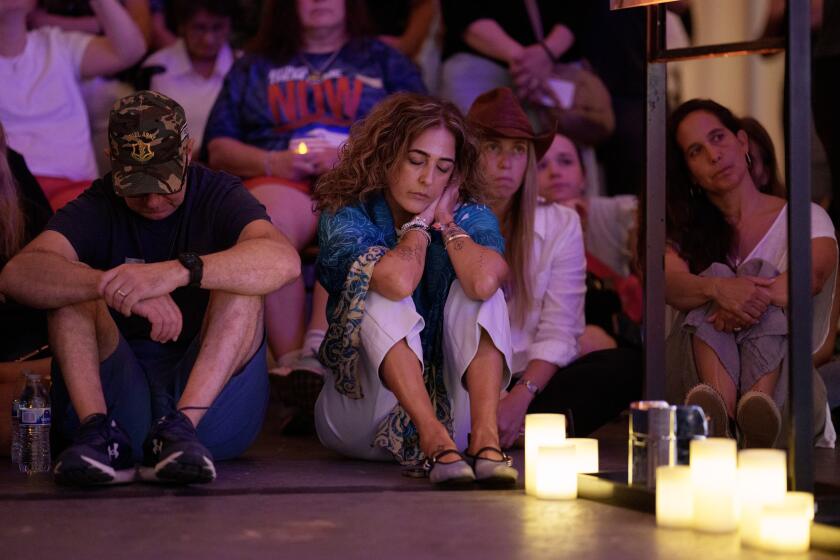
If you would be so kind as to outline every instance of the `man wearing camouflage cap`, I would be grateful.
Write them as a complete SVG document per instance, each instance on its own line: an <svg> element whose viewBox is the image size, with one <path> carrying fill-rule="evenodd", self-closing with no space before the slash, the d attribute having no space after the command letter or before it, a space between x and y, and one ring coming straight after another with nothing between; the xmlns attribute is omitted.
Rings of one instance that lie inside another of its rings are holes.
<svg viewBox="0 0 840 560"><path fill-rule="evenodd" d="M190 164L193 140L187 134L183 109L169 97L143 90L117 102L110 115L109 138L112 171L56 214L45 230L2 270L0 292L28 305L51 310L49 327L53 355L53 444L61 448L75 436L57 460L54 470L56 482L75 485L127 482L136 478L179 482L210 482L216 475L213 460L237 456L247 448L259 432L267 405L268 391L261 297L298 277L301 265L296 251L270 223L263 207L246 191L237 178Z"/></svg>

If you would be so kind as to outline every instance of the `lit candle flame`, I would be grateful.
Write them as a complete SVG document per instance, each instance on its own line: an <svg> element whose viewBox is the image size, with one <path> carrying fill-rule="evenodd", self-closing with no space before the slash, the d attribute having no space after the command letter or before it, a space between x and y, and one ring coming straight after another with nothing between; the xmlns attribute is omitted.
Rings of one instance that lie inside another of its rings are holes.
<svg viewBox="0 0 840 560"><path fill-rule="evenodd" d="M308 152L308 148L305 142L300 142L298 146L297 152L302 155L306 154Z"/></svg>

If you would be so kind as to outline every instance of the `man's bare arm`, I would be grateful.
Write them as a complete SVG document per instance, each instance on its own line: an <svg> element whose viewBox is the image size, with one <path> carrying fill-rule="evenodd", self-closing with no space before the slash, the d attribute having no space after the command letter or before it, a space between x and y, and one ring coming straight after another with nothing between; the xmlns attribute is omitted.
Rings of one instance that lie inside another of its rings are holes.
<svg viewBox="0 0 840 560"><path fill-rule="evenodd" d="M289 283L300 275L300 258L291 243L266 220L254 220L243 229L236 244L227 250L201 256L203 263L202 288L209 290L219 290L244 295L265 295ZM97 289L108 305L128 316L137 302L168 294L178 288L189 284L189 271L175 259L156 263L142 264L124 264L102 273Z"/></svg>
<svg viewBox="0 0 840 560"><path fill-rule="evenodd" d="M91 268L79 262L77 254L68 240L62 234L49 230L42 233L31 242L17 255L10 260L0 274L0 291L8 296L25 305L42 309L52 309L100 298L97 288L102 272Z"/></svg>

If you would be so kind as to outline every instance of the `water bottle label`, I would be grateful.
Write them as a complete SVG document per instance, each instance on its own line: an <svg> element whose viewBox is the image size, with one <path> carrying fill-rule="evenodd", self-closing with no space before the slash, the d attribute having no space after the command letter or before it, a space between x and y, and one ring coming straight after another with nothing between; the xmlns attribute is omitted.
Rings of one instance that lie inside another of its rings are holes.
<svg viewBox="0 0 840 560"><path fill-rule="evenodd" d="M51 425L51 408L20 408L20 423L28 425Z"/></svg>

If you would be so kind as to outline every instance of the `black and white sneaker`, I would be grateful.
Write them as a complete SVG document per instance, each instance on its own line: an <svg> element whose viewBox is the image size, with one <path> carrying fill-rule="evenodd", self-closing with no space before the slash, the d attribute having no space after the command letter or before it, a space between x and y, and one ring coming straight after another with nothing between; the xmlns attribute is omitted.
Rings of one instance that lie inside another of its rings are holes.
<svg viewBox="0 0 840 560"><path fill-rule="evenodd" d="M94 414L86 419L79 429L73 444L60 454L53 470L54 478L57 483L62 485L81 486L128 483L135 479L136 469L132 457L132 451L129 438L116 421L103 414Z"/></svg>
<svg viewBox="0 0 840 560"><path fill-rule="evenodd" d="M216 477L216 471L211 453L198 439L195 428L190 419L181 412L177 411L159 419L154 423L143 445L144 456L142 465L139 470L140 478L147 481L169 482L183 484L212 482Z"/></svg>

